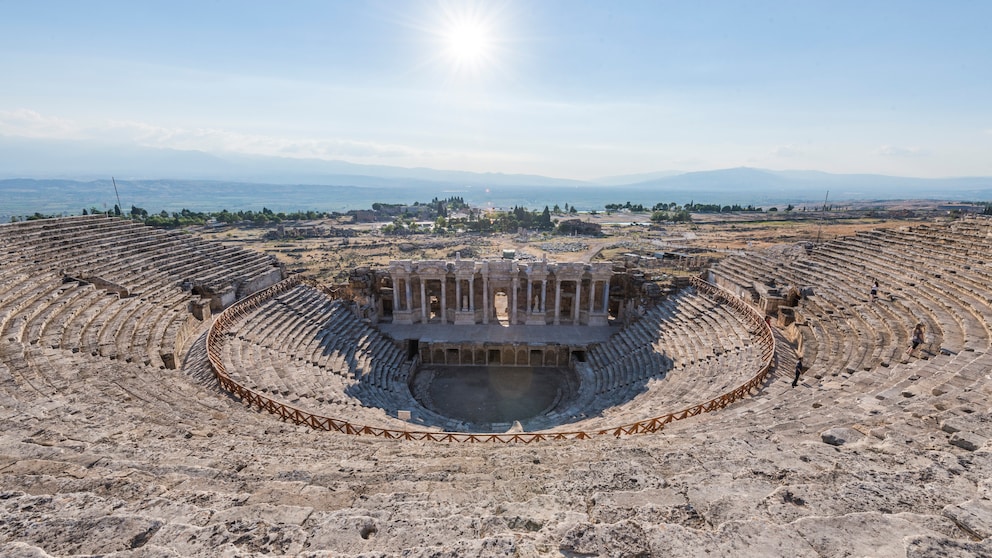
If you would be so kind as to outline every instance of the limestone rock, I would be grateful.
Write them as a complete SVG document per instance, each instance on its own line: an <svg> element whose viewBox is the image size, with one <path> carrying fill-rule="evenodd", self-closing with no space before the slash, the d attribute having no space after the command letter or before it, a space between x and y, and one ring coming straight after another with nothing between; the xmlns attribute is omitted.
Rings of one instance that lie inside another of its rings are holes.
<svg viewBox="0 0 992 558"><path fill-rule="evenodd" d="M261 521L251 521L234 520L224 523L214 523L202 528L178 523L167 524L149 541L151 545L169 548L185 556L202 556L227 554L236 555L255 554L294 555L300 552L306 536L300 527L293 525L271 525Z"/></svg>
<svg viewBox="0 0 992 558"><path fill-rule="evenodd" d="M795 522L794 526L816 551L818 556L871 556L875 558L903 558L906 553L903 537L928 535L936 537L940 535L902 517L878 512L866 512L834 517L813 517L801 519Z"/></svg>
<svg viewBox="0 0 992 558"><path fill-rule="evenodd" d="M839 446L857 441L865 437L862 433L852 428L846 427L835 427L821 433L821 439L824 443L835 446Z"/></svg>
<svg viewBox="0 0 992 558"><path fill-rule="evenodd" d="M637 557L646 558L651 556L651 551L644 531L638 523L631 521L622 521L614 524L598 524L582 523L573 527L567 531L560 543L559 548L562 553L594 556L625 557Z"/></svg>
<svg viewBox="0 0 992 558"><path fill-rule="evenodd" d="M648 524L665 523L677 523L688 527L699 528L706 526L706 522L689 502L685 495L681 494L670 488L663 488L633 492L595 493L591 500L594 505L590 512L590 519L598 523L615 523L625 519L629 519Z"/></svg>
<svg viewBox="0 0 992 558"><path fill-rule="evenodd" d="M978 495L985 499L992 499L992 478L985 478L980 480L978 484Z"/></svg>
<svg viewBox="0 0 992 558"><path fill-rule="evenodd" d="M991 350L905 359L899 336L867 344L858 330L893 318L892 324L911 317L902 313L917 303L846 306L844 293L817 282L818 292L832 291L821 303L802 308L803 326L827 335L804 336L810 374L830 380L823 389L793 390L780 371L758 391L717 411L667 423L661 433L508 444L449 444L319 432L248 406L220 389L208 361L204 332L190 342L182 370L164 370L159 355L172 350L189 300L151 266L129 269L111 242L112 230L81 253L76 266L122 264L118 272L137 296L121 299L94 291L93 285L63 284L58 256L72 231L40 248L36 239L17 239L0 225L0 252L14 256L0 269L0 556L107 555L109 558L291 556L384 557L788 556L992 557L992 415L989 410ZM330 344L358 323L328 321L328 306L338 308L318 292L303 289L260 308L254 326L232 328L220 349L232 372L273 373L269 395L306 405L319 403L331 416L405 428L425 425L415 411L413 422L396 422L395 409L417 409L408 400L376 403L378 396L407 395L405 350L396 354L395 368L378 366L376 354L396 353L390 342L360 328L369 343ZM610 343L606 362L637 361L636 371L654 361L638 359L666 344L679 364L645 383L639 381L601 393L586 383L583 395L601 406L575 406L578 428L588 431L646 418L728 391L757 355L747 327L723 340L711 319L730 309L726 302L713 305L706 298L672 307L672 319L689 310L694 343L670 343L644 321L621 335L632 345ZM242 279L178 245L174 258L147 258L146 264L181 265L182 274ZM145 242L133 223L113 221L128 243L152 248L171 234L160 231ZM779 364L792 362L795 348L776 335ZM960 290L965 300L980 304L992 291ZM43 237L56 230L45 223L19 223ZM967 318L971 310L954 307L957 297L947 298L947 313ZM954 336L976 324L934 324ZM979 224L984 249L988 253L990 222ZM890 368L861 371L880 357ZM390 395L371 381L402 387Z"/></svg>
<svg viewBox="0 0 992 558"><path fill-rule="evenodd" d="M953 433L949 441L950 444L969 451L974 451L980 448L988 441L983 437L973 433L964 431Z"/></svg>
<svg viewBox="0 0 992 558"><path fill-rule="evenodd" d="M272 524L286 524L301 525L313 513L313 508L282 505L260 504L251 504L217 513L211 521L216 522L245 521L260 521Z"/></svg>
<svg viewBox="0 0 992 558"><path fill-rule="evenodd" d="M951 434L964 430L964 426L956 419L945 419L939 423L940 429L944 432Z"/></svg>
<svg viewBox="0 0 992 558"><path fill-rule="evenodd" d="M985 539L992 537L992 501L984 499L973 499L957 505L947 505L942 512L944 516L949 518L966 531L978 538Z"/></svg>
<svg viewBox="0 0 992 558"><path fill-rule="evenodd" d="M0 544L0 556L6 556L20 558L52 558L52 556L40 548L21 542L8 542L10 543Z"/></svg>
<svg viewBox="0 0 992 558"><path fill-rule="evenodd" d="M498 508L499 516L509 529L516 532L534 532L539 531L546 525L552 524L557 511L557 507L554 501L550 496L542 495L523 502L509 502L501 503Z"/></svg>
<svg viewBox="0 0 992 558"><path fill-rule="evenodd" d="M992 556L992 540L987 540L980 542L961 541L943 537L918 536L909 538L906 550L905 558L971 558Z"/></svg>
<svg viewBox="0 0 992 558"><path fill-rule="evenodd" d="M18 519L9 519L5 525L0 528L0 537L27 542L54 554L103 554L116 551L131 550L144 546L162 527L162 522L145 518L116 515L94 518L50 517L26 514Z"/></svg>

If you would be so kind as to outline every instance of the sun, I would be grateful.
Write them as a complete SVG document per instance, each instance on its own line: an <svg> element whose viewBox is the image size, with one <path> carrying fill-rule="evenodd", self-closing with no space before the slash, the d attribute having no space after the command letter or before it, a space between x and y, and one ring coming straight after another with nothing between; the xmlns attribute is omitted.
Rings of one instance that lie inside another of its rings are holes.
<svg viewBox="0 0 992 558"><path fill-rule="evenodd" d="M490 32L484 25L473 21L457 21L452 22L444 37L448 56L458 64L475 65L482 63L491 53L492 39Z"/></svg>
<svg viewBox="0 0 992 558"><path fill-rule="evenodd" d="M493 11L490 6L482 3L467 2L455 4L445 4L441 14L441 21L437 29L437 37L440 41L442 57L447 61L454 73L481 76L495 65L499 49L497 11Z"/></svg>
<svg viewBox="0 0 992 558"><path fill-rule="evenodd" d="M418 43L422 48L423 59L415 69L427 69L424 75L443 76L444 84L465 87L492 83L498 80L507 79L509 69L518 54L513 47L521 42L518 29L519 17L509 0L434 0L429 2L427 8L401 20L402 24L415 31L419 37Z"/></svg>

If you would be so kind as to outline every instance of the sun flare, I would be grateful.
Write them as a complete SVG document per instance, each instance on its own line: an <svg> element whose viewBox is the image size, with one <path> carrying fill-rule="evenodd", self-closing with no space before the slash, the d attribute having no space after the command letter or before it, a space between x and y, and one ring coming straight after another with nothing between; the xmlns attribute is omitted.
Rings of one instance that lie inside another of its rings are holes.
<svg viewBox="0 0 992 558"><path fill-rule="evenodd" d="M499 48L497 25L498 10L494 10L488 5L470 2L455 4L442 4L441 21L437 27L436 36L440 40L441 54L456 74L473 74L478 76L488 72L495 65Z"/></svg>
<svg viewBox="0 0 992 558"><path fill-rule="evenodd" d="M477 64L482 62L489 56L491 47L491 38L487 29L479 23L470 21L453 22L445 37L448 56L458 63L465 64Z"/></svg>

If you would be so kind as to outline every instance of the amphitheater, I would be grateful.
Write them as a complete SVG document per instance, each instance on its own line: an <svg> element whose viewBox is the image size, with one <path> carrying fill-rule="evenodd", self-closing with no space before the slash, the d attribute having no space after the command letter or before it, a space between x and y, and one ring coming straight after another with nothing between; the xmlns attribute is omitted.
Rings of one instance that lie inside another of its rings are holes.
<svg viewBox="0 0 992 558"><path fill-rule="evenodd" d="M865 232L816 245L783 247L726 258L699 276L660 292L634 273L599 264L499 261L397 261L385 270L355 269L350 285L330 288L290 275L271 257L100 215L0 225L0 437L0 554L7 556L802 556L992 556L992 377L992 221L976 218ZM924 345L906 353L915 324L926 324ZM525 397L532 407L505 411L502 398ZM791 386L798 355L807 367L798 387ZM873 278L881 284L879 300L867 296Z"/></svg>

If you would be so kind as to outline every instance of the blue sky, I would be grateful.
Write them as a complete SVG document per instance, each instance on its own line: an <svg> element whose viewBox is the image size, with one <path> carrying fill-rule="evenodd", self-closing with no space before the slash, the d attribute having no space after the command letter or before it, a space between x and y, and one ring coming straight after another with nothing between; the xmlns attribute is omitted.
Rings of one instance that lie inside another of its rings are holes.
<svg viewBox="0 0 992 558"><path fill-rule="evenodd" d="M544 175L579 179L667 170L693 171L741 166L929 177L992 175L992 2L619 2L541 1L465 2L204 2L64 2L0 0L0 135L291 157L314 157L372 164ZM453 42L452 34L472 36L473 46Z"/></svg>

